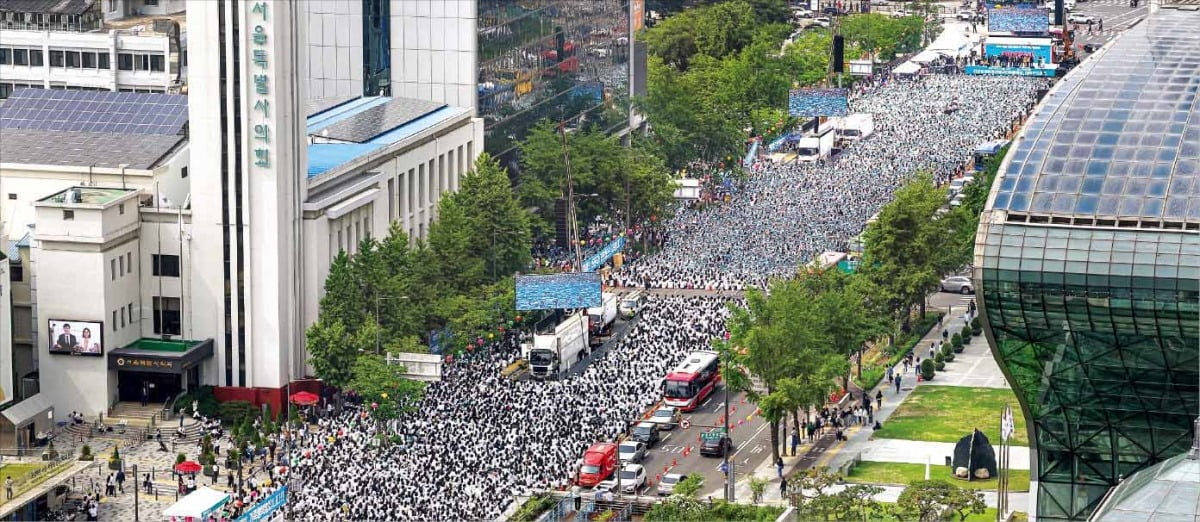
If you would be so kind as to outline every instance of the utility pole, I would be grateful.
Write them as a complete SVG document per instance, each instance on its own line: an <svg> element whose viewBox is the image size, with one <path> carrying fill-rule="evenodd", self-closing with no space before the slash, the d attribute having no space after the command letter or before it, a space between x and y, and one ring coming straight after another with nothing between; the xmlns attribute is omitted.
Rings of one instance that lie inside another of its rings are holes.
<svg viewBox="0 0 1200 522"><path fill-rule="evenodd" d="M727 373L723 373L722 378L722 383L724 391L724 401L723 426L724 432L721 439L723 464L726 470L725 484L726 500L731 503L735 501L734 486L734 470L729 459L728 448L725 447L725 437L727 437L729 432L729 383L727 378ZM727 372L729 364L727 360L722 360L723 371ZM722 359L728 359L723 354Z"/></svg>
<svg viewBox="0 0 1200 522"><path fill-rule="evenodd" d="M134 489L134 496L135 500L134 511L134 521L137 522L139 519L139 490L140 486L137 463L132 465Z"/></svg>
<svg viewBox="0 0 1200 522"><path fill-rule="evenodd" d="M572 173L567 142L566 130L564 125L560 125L559 129L561 134L567 187L567 204L568 238L575 255L575 272L582 272L582 252L579 243L579 236L574 197L574 193Z"/></svg>

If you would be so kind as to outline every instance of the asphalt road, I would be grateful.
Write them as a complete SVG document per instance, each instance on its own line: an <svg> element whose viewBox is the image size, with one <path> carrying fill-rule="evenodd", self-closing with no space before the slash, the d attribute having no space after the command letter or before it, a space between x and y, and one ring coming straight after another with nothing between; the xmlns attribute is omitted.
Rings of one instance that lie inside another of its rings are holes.
<svg viewBox="0 0 1200 522"><path fill-rule="evenodd" d="M1098 25L1093 25L1092 33L1088 34L1087 25L1081 25L1076 32L1076 40L1077 48L1090 44L1098 47L1110 41L1123 31L1147 15L1150 0L1140 0L1138 8L1130 8L1128 0L1090 0L1078 2L1073 12L1091 15L1103 20L1104 24L1104 31L1100 30Z"/></svg>
<svg viewBox="0 0 1200 522"><path fill-rule="evenodd" d="M663 439L649 451L643 463L647 469L648 475L656 486L659 478L666 473L678 473L688 475L699 473L704 476L703 496L715 493L718 497L725 477L720 470L721 458L700 456L700 433L723 424L724 400L724 387L718 387L714 392L697 410L685 414L683 418L691 425L687 430L679 427L661 432ZM757 414L754 405L747 403L742 393L732 393L730 397L730 411L731 437L735 446L730 458L736 473L750 472L769 459L771 452L767 423ZM649 494L655 494L652 489Z"/></svg>

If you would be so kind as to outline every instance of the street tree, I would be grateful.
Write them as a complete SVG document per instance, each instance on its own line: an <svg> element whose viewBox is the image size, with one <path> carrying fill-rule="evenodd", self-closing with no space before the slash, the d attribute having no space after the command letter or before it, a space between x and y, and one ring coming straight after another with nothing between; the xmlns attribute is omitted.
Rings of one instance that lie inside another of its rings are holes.
<svg viewBox="0 0 1200 522"><path fill-rule="evenodd" d="M347 389L352 390L361 396L368 405L374 405L371 409L372 414L383 420L395 419L401 413L414 410L424 394L426 383L404 377L406 370L403 365L388 365L382 356L371 354L363 354L355 359L352 370L354 376L346 385Z"/></svg>
<svg viewBox="0 0 1200 522"><path fill-rule="evenodd" d="M351 332L339 319L320 319L307 330L306 335L309 364L313 367L315 375L325 381L325 383L336 388L344 388L354 377L353 368L360 351L371 349L374 345L377 325L369 317L363 325Z"/></svg>
<svg viewBox="0 0 1200 522"><path fill-rule="evenodd" d="M865 275L871 279L875 288L888 303L897 320L907 329L911 307L917 304L923 317L925 310L925 295L936 287L943 272L948 269L947 259L942 253L947 237L943 223L938 220L936 212L944 202L944 191L934 186L930 173L921 173L896 191L894 200L883 207L876 221L867 228L864 239L865 245L864 259L861 266Z"/></svg>
<svg viewBox="0 0 1200 522"><path fill-rule="evenodd" d="M944 480L915 481L903 490L896 502L896 508L901 518L930 522L943 519L951 513L958 514L961 521L973 513L982 513L986 509L981 492L965 490Z"/></svg>

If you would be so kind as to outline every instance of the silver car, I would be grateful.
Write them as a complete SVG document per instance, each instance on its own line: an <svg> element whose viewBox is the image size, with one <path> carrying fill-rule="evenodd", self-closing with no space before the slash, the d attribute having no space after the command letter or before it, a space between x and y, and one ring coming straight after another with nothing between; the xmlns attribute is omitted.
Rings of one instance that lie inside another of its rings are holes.
<svg viewBox="0 0 1200 522"><path fill-rule="evenodd" d="M618 447L618 457L620 462L639 463L644 459L646 452L646 446L643 442L629 440L621 443Z"/></svg>
<svg viewBox="0 0 1200 522"><path fill-rule="evenodd" d="M945 278L941 281L940 286L941 291L946 292L951 292L964 294L964 295L973 293L973 287L970 278L963 276L953 276Z"/></svg>

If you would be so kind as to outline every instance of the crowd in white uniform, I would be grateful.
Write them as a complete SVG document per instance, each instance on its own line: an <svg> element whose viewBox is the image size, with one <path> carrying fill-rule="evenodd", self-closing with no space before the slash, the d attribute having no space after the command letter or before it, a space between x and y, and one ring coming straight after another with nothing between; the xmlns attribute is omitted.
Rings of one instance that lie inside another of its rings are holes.
<svg viewBox="0 0 1200 522"><path fill-rule="evenodd" d="M707 348L712 337L723 335L727 301L708 297L671 297L652 299L624 338L577 374L553 381L509 380L500 372L520 355L517 339L511 336L446 367L443 381L432 383L418 409L382 426L354 409L321 421L319 431L302 434L290 454L294 480L290 508L299 519L329 520L434 519L474 520L495 518L519 493L564 485L589 443L612 439L659 398L661 378L690 351ZM820 251L841 249L917 169L931 169L941 181L966 162L975 144L1008 130L1014 118L1031 105L1039 80L982 77L936 76L914 83L889 83L854 99L851 110L875 114L876 135L847 149L832 164L769 166L758 169L731 202L704 211L682 210L667 226L668 241L662 252L617 271L616 281L631 286L741 289L787 273ZM377 444L379 432L399 435L397 443ZM944 109L953 102L960 108L949 115Z"/></svg>
<svg viewBox="0 0 1200 522"><path fill-rule="evenodd" d="M833 161L810 164L759 164L730 202L704 208L681 208L669 224L666 249L614 273L613 282L622 286L661 288L743 289L747 286L763 286L768 278L786 276L823 251L845 251L850 240L861 232L866 222L890 200L895 190L920 170L931 171L941 184L968 162L977 144L1002 135L1033 105L1038 87L1047 85L1045 79L951 75L936 75L914 81L892 81L854 98L850 104L850 112L874 114L876 134L843 150Z"/></svg>
<svg viewBox="0 0 1200 522"><path fill-rule="evenodd" d="M431 384L418 411L381 427L354 410L320 423L321 431L303 434L293 455L294 485L291 508L299 518L325 520L468 520L495 519L518 493L564 485L589 443L613 439L658 399L660 379L690 351L707 348L711 338L723 334L727 310L724 299L672 297L652 300L619 343L591 362L579 374L551 381L513 380L500 376L500 371L520 355L515 337L493 344L486 352L447 367L443 381ZM401 435L402 442L389 447L373 443L379 430Z"/></svg>

